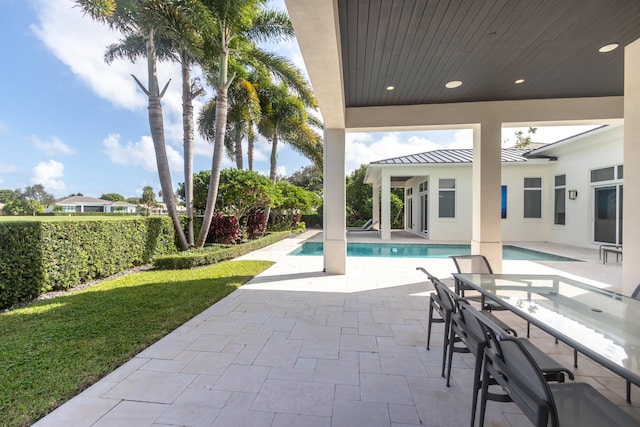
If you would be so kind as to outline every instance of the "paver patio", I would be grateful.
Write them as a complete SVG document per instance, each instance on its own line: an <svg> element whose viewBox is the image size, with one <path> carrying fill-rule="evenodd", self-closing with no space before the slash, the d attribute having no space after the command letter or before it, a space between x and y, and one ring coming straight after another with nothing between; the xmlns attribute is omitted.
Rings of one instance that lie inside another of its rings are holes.
<svg viewBox="0 0 640 427"><path fill-rule="evenodd" d="M303 237L283 241L243 258L277 260L276 265L177 329L40 421L36 426L254 426L277 427L294 426L317 427L362 426L457 426L469 425L473 358L456 354L451 388L447 388L441 374L442 324L434 324L431 351L426 350L426 316L429 293L432 289L415 267L423 266L441 278L450 275L454 264L448 259L348 258L348 275L333 277L322 272L323 257L295 257L286 255L303 241ZM554 272L552 265L564 266L561 274L582 273L585 279L609 278L608 283L620 286L620 264L601 265L597 258L597 250L574 249L571 255L590 260L577 266L566 263L536 263L525 261L505 261L504 271ZM578 381L588 381L615 403L640 416L640 405L624 402L625 381L582 356L575 372ZM530 424L513 404L489 404L487 426L525 426ZM533 327L532 338L536 344L570 367L572 363L572 350ZM525 322L508 313L499 313L507 322L523 332ZM640 402L640 390L633 388L634 401ZM363 240L376 237L358 236Z"/></svg>

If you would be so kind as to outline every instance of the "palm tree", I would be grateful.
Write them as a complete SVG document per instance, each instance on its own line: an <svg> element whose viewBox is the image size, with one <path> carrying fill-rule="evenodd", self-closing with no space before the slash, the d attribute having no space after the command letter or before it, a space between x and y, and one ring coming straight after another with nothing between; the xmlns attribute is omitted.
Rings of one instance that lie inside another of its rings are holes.
<svg viewBox="0 0 640 427"><path fill-rule="evenodd" d="M207 29L208 40L219 55L211 80L216 91L214 149L208 195L202 226L196 242L197 247L203 246L210 227L218 191L227 122L228 100L228 91L236 75L229 75L229 64L263 64L286 80L304 81L296 68L292 66L279 70L269 65L274 61L282 63L283 59L258 49L255 43L261 41L272 40L276 38L293 36L293 29L286 13L263 9L268 0L201 0L211 16L210 22L216 23ZM292 87L306 97L313 97L307 83Z"/></svg>
<svg viewBox="0 0 640 427"><path fill-rule="evenodd" d="M270 162L270 178L274 183L277 179L277 153L279 141L287 142L292 148L311 160L319 167L322 167L323 155L321 136L313 129L322 127L321 123L312 115L308 113L306 104L299 98L291 94L287 85L282 82L279 86L273 85L261 88L262 118L258 125L259 132L272 144Z"/></svg>
<svg viewBox="0 0 640 427"><path fill-rule="evenodd" d="M88 15L95 20L104 23L121 32L124 36L137 35L143 40L146 48L148 79L148 87L144 86L137 77L132 76L138 85L148 97L148 113L151 135L153 141L159 178L166 206L173 223L178 239L179 248L185 251L189 247L181 224L178 215L165 144L161 99L167 89L169 81L161 91L158 83L157 66L156 33L169 30L166 21L166 14L169 3L157 0L95 0L75 0L76 4Z"/></svg>
<svg viewBox="0 0 640 427"><path fill-rule="evenodd" d="M228 97L228 120L224 143L228 156L235 160L237 169L243 169L244 165L242 142L245 137L250 141L254 135L253 130L254 122L260 118L260 105L256 86L247 78L236 77L229 88ZM203 138L212 143L215 141L215 129L216 99L214 96L201 111L198 120L198 129ZM252 169L252 163L249 168Z"/></svg>
<svg viewBox="0 0 640 427"><path fill-rule="evenodd" d="M185 197L187 221L187 242L190 247L194 245L193 202L193 177L194 117L193 100L205 93L198 79L191 79L191 68L202 56L202 40L187 12L177 7L165 7L162 14L166 21L166 26L161 36L157 37L156 50L158 59L179 62L181 66L182 86L183 145L185 185ZM143 38L137 33L127 35L117 43L107 47L105 55L105 61L110 64L117 58L134 61L146 56L146 48Z"/></svg>

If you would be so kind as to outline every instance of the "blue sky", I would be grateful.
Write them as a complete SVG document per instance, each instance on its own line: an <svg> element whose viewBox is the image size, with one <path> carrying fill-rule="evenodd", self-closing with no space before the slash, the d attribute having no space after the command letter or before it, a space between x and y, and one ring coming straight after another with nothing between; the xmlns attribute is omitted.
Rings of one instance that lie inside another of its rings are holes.
<svg viewBox="0 0 640 427"><path fill-rule="evenodd" d="M141 195L143 186L150 185L156 192L160 189L147 119L146 99L129 74L134 74L146 82L145 64L141 62L117 61L109 66L103 62L104 47L118 40L118 35L81 14L71 0L4 0L0 23L0 50L4 59L0 81L0 189L16 189L39 183L57 198L78 192L94 197L113 192L129 197ZM347 134L347 174L365 162L442 148L471 148L471 131L399 132ZM169 89L163 100L166 139L174 186L183 181L180 82L179 66L163 62L159 67L160 85L171 79ZM284 146L279 152L279 174L289 175L311 163ZM204 140L196 139L195 171L210 169L212 149ZM262 139L257 145L255 170L268 174L270 145ZM539 129L535 139L541 142L551 142L582 130ZM278 43L278 53L289 57L303 69L304 65L296 43ZM209 88L206 96L196 101L196 110L213 94ZM503 139L507 139L515 130L505 130ZM273 2L275 7L284 8L282 0ZM225 158L225 167L233 167L232 162Z"/></svg>

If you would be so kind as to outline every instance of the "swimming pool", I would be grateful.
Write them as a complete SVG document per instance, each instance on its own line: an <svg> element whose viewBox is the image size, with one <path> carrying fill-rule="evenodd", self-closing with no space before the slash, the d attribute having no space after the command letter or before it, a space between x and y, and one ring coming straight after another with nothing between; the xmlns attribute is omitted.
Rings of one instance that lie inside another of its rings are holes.
<svg viewBox="0 0 640 427"><path fill-rule="evenodd" d="M452 255L467 255L471 253L470 245L456 244L403 244L381 243L347 243L347 256L360 257L387 257L410 258L446 258ZM503 260L521 260L568 261L580 261L575 259L509 245L503 245ZM306 242L288 255L301 256L323 256L323 242Z"/></svg>

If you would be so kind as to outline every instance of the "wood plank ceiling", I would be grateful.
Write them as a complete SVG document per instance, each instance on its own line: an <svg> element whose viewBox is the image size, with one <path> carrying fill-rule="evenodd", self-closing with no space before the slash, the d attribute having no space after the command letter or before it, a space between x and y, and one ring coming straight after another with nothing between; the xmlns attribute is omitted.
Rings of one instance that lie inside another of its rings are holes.
<svg viewBox="0 0 640 427"><path fill-rule="evenodd" d="M624 46L640 37L640 0L338 0L346 107L427 104L504 100L611 96L623 96ZM599 53L598 48L613 42L621 44L619 48L607 53ZM463 85L455 89L444 88L446 83L454 80L462 81ZM523 84L515 84L516 79L525 79ZM389 86L395 86L394 91L385 90Z"/></svg>

